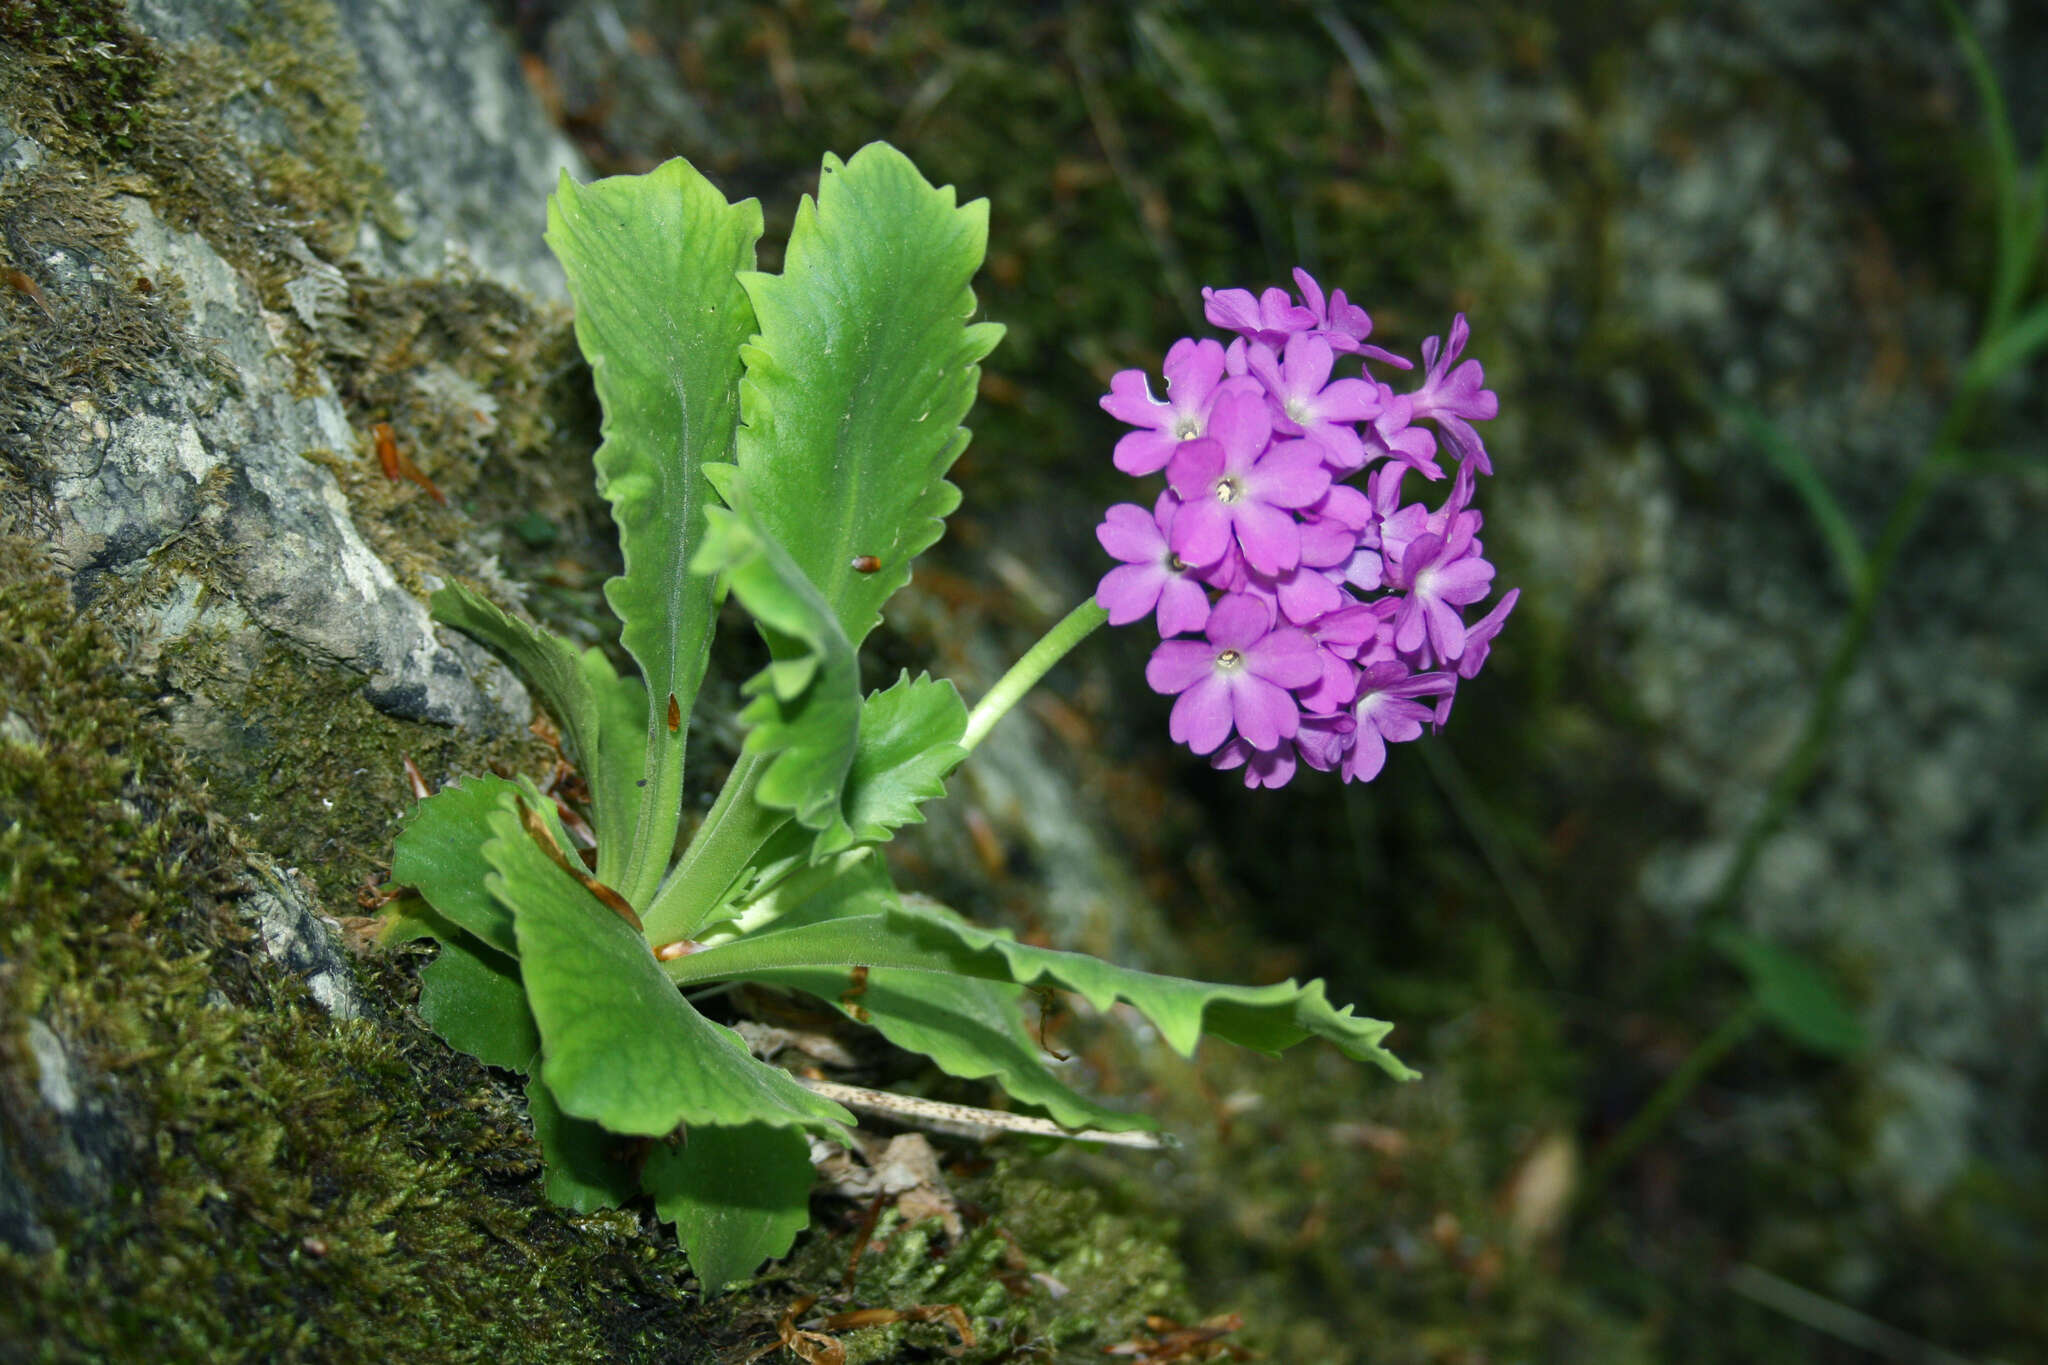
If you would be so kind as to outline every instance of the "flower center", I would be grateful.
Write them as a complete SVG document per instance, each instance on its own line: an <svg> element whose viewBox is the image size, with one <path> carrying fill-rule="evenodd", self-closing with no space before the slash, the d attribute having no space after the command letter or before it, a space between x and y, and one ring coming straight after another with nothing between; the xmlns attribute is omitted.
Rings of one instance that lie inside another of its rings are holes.
<svg viewBox="0 0 2048 1365"><path fill-rule="evenodd" d="M1227 476L1218 480L1214 487L1215 494L1219 502L1227 505L1236 502L1243 494L1243 489L1236 479Z"/></svg>
<svg viewBox="0 0 2048 1365"><path fill-rule="evenodd" d="M1244 664L1244 656L1239 650L1232 648L1224 650L1217 655L1215 662L1215 667L1218 672L1237 672Z"/></svg>
<svg viewBox="0 0 2048 1365"><path fill-rule="evenodd" d="M1166 566L1170 572L1177 574L1186 572L1189 566L1177 554L1170 551L1167 557Z"/></svg>
<svg viewBox="0 0 2048 1365"><path fill-rule="evenodd" d="M1290 421L1298 425L1306 424L1312 417L1308 404L1300 397L1293 397L1286 400L1283 405L1283 410Z"/></svg>
<svg viewBox="0 0 2048 1365"><path fill-rule="evenodd" d="M1192 415L1183 415L1177 419L1174 428L1174 434L1177 440L1183 441L1195 438L1201 434L1203 425L1199 417Z"/></svg>

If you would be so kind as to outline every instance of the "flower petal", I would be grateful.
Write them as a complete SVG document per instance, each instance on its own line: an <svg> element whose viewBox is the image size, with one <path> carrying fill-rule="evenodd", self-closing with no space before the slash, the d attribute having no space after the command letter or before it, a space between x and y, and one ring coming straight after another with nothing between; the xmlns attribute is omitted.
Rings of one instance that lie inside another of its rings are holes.
<svg viewBox="0 0 2048 1365"><path fill-rule="evenodd" d="M1209 613L1208 597L1200 585L1189 577L1170 574L1159 592L1156 623L1162 638L1200 630L1204 627Z"/></svg>
<svg viewBox="0 0 2048 1365"><path fill-rule="evenodd" d="M1099 582L1094 601L1108 613L1108 623L1117 626L1128 624L1153 611L1171 577L1157 565L1123 564L1111 571Z"/></svg>
<svg viewBox="0 0 2048 1365"><path fill-rule="evenodd" d="M1176 742L1185 743L1194 753L1206 755L1216 749L1230 734L1234 722L1230 687L1212 674L1181 694L1172 709L1169 719L1169 734Z"/></svg>
<svg viewBox="0 0 2048 1365"><path fill-rule="evenodd" d="M1316 446L1308 441L1289 441L1275 445L1254 463L1243 479L1247 492L1261 501L1279 507L1292 509L1307 507L1322 498L1329 490L1330 478Z"/></svg>
<svg viewBox="0 0 2048 1365"><path fill-rule="evenodd" d="M1216 650L1206 642L1187 640L1166 640L1156 647L1148 661L1145 674L1147 683L1154 691L1164 695L1183 693L1214 674Z"/></svg>
<svg viewBox="0 0 2048 1365"><path fill-rule="evenodd" d="M1383 770L1386 756L1385 740L1376 727L1362 722L1355 732L1354 743L1345 756L1342 767L1343 780L1347 783L1353 781L1369 782Z"/></svg>
<svg viewBox="0 0 2048 1365"><path fill-rule="evenodd" d="M1231 683L1233 713L1237 731L1257 749L1269 749L1298 731L1299 711L1295 700L1287 690L1264 679L1241 673Z"/></svg>
<svg viewBox="0 0 2048 1365"><path fill-rule="evenodd" d="M1465 641L1465 630L1462 619L1456 609L1438 597L1432 596L1424 599L1427 631L1432 648L1439 658L1448 661L1456 661L1463 652Z"/></svg>
<svg viewBox="0 0 2048 1365"><path fill-rule="evenodd" d="M1232 519L1228 509L1212 497L1185 503L1177 513L1169 537L1170 549L1185 563L1192 565L1214 564L1230 546Z"/></svg>
<svg viewBox="0 0 2048 1365"><path fill-rule="evenodd" d="M1121 437L1114 448L1112 458L1114 466L1121 472L1134 477L1142 477L1156 472L1165 467L1182 444L1169 429L1132 431Z"/></svg>
<svg viewBox="0 0 2048 1365"><path fill-rule="evenodd" d="M1321 652L1307 632L1290 627L1282 627L1271 631L1244 650L1246 671L1284 688L1307 687L1321 676Z"/></svg>
<svg viewBox="0 0 2048 1365"><path fill-rule="evenodd" d="M1153 514L1134 504L1115 504L1106 510L1104 520L1096 529L1097 540L1112 557L1127 563L1147 563L1162 559L1167 550L1166 538Z"/></svg>
<svg viewBox="0 0 2048 1365"><path fill-rule="evenodd" d="M1273 429L1272 417L1263 396L1248 389L1228 388L1218 395L1209 419L1208 434L1222 443L1226 453L1226 468L1239 469L1250 465L1268 445Z"/></svg>
<svg viewBox="0 0 2048 1365"><path fill-rule="evenodd" d="M1118 372L1112 377L1110 392L1099 400L1100 406L1116 419L1141 428L1171 427L1171 412L1168 404L1152 396L1149 386L1149 377L1144 370L1131 369Z"/></svg>
<svg viewBox="0 0 2048 1365"><path fill-rule="evenodd" d="M1179 443L1166 468L1168 480L1174 492L1185 502L1213 497L1215 482L1222 476L1226 461L1225 450L1221 443L1212 438L1203 437Z"/></svg>
<svg viewBox="0 0 2048 1365"><path fill-rule="evenodd" d="M1273 609L1262 601L1247 594L1229 594L1218 600L1210 610L1205 628L1208 640L1215 650L1233 649L1241 651L1249 650L1272 629Z"/></svg>
<svg viewBox="0 0 2048 1365"><path fill-rule="evenodd" d="M1264 574L1277 575L1291 571L1300 561L1300 529L1293 517L1283 510L1249 498L1232 504L1226 509L1238 543L1249 563Z"/></svg>

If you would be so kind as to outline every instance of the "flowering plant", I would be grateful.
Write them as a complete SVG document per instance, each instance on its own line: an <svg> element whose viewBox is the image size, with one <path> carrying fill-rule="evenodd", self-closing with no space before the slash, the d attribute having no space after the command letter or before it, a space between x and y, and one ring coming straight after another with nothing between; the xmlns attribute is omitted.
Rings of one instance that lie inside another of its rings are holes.
<svg viewBox="0 0 2048 1365"><path fill-rule="evenodd" d="M675 1229L706 1292L717 1292L786 1250L807 1219L810 1135L846 1138L853 1116L825 1091L753 1056L738 1034L699 1011L688 991L746 981L809 994L964 1079L988 1078L1063 1129L1125 1134L1150 1124L1072 1091L1050 1071L1020 1009L1026 989L1068 989L1100 1009L1125 1001L1185 1055L1205 1033L1270 1053L1316 1035L1402 1079L1413 1074L1380 1045L1391 1026L1330 1005L1320 982L1244 987L1192 983L1018 942L895 887L876 847L894 836L1050 665L1103 621L1155 610L1170 639L1153 665L1154 684L1182 693L1175 733L1280 781L1282 743L1313 763L1367 777L1365 730L1405 738L1417 695L1449 700L1441 665L1471 660L1497 625L1461 626L1479 574L1468 480L1437 513L1398 506L1397 476L1348 498L1333 480L1391 451L1420 468L1430 453L1398 414L1429 416L1455 444L1478 409L1476 366L1454 369L1462 331L1416 395L1391 399L1358 379L1326 384L1330 354L1364 338L1363 316L1337 296L1301 311L1269 300L1243 346L1183 343L1169 360L1172 402L1147 408L1123 375L1112 398L1144 428L1117 449L1125 468L1166 470L1174 486L1153 513L1113 508L1104 539L1133 563L1050 631L969 711L951 682L918 676L862 696L856 651L959 497L944 476L969 439L962 421L1000 327L971 322L987 204L957 205L889 145L872 144L844 163L827 156L816 198L802 201L780 275L752 270L762 218L755 202L730 203L685 161L580 187L564 178L548 215L605 415L596 476L619 525L625 572L606 585L636 677L454 585L434 595L435 615L506 655L555 715L582 782L545 790L528 778L473 777L422 800L397 841L392 878L418 893L396 903L390 935L440 943L422 978L421 1013L454 1047L522 1074L552 1198L586 1212L645 1193ZM771 660L745 687L743 754L679 856L685 743L720 598L728 593L753 616ZM1382 581L1406 593L1393 610L1338 599ZM1210 307L1251 320L1245 301L1225 292ZM1484 464L1475 438L1459 472Z"/></svg>

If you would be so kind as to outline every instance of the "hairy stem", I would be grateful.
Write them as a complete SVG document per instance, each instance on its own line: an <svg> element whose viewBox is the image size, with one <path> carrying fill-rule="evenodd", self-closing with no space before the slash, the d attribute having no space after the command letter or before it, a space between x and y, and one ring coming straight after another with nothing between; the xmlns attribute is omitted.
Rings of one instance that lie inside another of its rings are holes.
<svg viewBox="0 0 2048 1365"><path fill-rule="evenodd" d="M683 855L642 917L648 942L658 944L692 936L718 906L758 851L790 818L789 812L761 806L753 793L768 762L753 754L742 755Z"/></svg>
<svg viewBox="0 0 2048 1365"><path fill-rule="evenodd" d="M960 746L970 753L988 733L1065 655L1107 621L1107 612L1091 599L1083 602L1051 628L989 690L971 711Z"/></svg>

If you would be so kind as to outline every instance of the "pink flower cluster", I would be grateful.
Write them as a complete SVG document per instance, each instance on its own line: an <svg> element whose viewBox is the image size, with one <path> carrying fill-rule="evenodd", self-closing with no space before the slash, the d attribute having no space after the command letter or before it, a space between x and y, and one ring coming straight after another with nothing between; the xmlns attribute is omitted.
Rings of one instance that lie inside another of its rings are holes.
<svg viewBox="0 0 2048 1365"><path fill-rule="evenodd" d="M1204 290L1206 317L1235 340L1181 339L1165 358L1166 399L1155 398L1144 371L1118 372L1101 406L1133 429L1115 445L1115 466L1134 477L1164 472L1168 486L1150 508L1124 503L1109 508L1097 538L1120 564L1102 579L1095 598L1116 625L1153 615L1162 640L1147 666L1148 684L1175 697L1170 734L1221 768L1244 767L1247 786L1283 786L1301 763L1363 782L1379 774L1390 742L1411 740L1448 718L1458 681L1475 677L1519 593L1510 591L1479 621L1465 614L1489 595L1495 570L1481 554L1481 513L1471 506L1477 477L1493 470L1474 423L1497 415L1478 361L1460 359L1469 334L1463 315L1456 316L1447 341L1425 340L1421 385L1399 394L1365 368L1372 363L1409 371L1411 362L1367 342L1372 325L1365 311L1297 268L1298 299L1285 291ZM1440 446L1457 461L1447 497L1435 508L1401 499L1406 475L1441 482ZM1359 356L1360 376L1332 378L1339 357Z"/></svg>

